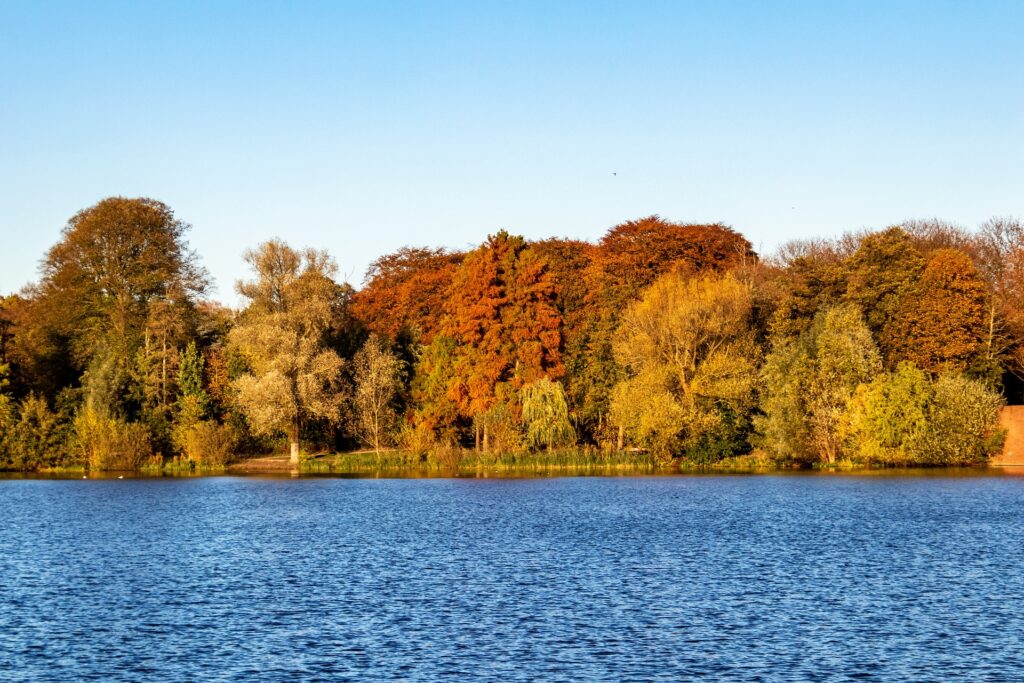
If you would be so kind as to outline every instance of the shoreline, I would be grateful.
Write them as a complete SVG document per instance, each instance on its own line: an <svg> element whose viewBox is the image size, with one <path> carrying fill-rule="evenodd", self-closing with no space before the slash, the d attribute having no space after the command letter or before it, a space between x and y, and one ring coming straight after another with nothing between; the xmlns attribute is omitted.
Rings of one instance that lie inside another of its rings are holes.
<svg viewBox="0 0 1024 683"><path fill-rule="evenodd" d="M174 478L234 476L376 478L544 478L589 476L608 477L648 477L719 475L802 475L816 474L945 476L958 475L965 476L1024 475L1024 463L1008 462L995 458L988 462L962 466L885 465L863 465L847 463L806 467L773 465L749 456L711 465L700 466L687 463L661 465L631 457L593 459L586 462L561 462L551 459L508 456L488 458L489 462L474 461L451 468L424 459L418 462L396 462L394 457L378 461L372 452L325 454L304 458L297 468L291 465L288 454L278 454L242 459L221 467L180 468L171 467L118 471L90 471L81 466L28 471L0 470L0 479L77 479Z"/></svg>

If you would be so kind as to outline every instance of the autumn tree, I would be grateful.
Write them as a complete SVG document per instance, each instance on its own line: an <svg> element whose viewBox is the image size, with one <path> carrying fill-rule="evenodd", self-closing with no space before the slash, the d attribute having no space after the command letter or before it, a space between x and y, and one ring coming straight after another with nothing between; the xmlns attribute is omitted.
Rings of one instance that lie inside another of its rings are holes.
<svg viewBox="0 0 1024 683"><path fill-rule="evenodd" d="M673 271L655 282L645 293L641 301L627 309L614 344L615 356L627 375L614 389L611 410L612 416L637 444L649 447L661 458L682 455L697 445L701 438L725 427L730 415L746 415L752 407L757 355L750 326L751 292L731 274L694 277Z"/></svg>
<svg viewBox="0 0 1024 683"><path fill-rule="evenodd" d="M982 357L986 340L986 315L988 307L986 287L969 256L957 249L938 249L930 255L918 281L909 286L899 303L890 332L890 352L893 359L910 361L923 370L936 374L942 371L963 372Z"/></svg>
<svg viewBox="0 0 1024 683"><path fill-rule="evenodd" d="M902 228L894 227L865 237L857 250L848 261L847 289L843 301L855 304L863 313L865 321L872 333L884 360L891 368L902 359L897 351L902 327L900 323L904 299L911 296L925 264L925 259L916 248L910 236Z"/></svg>
<svg viewBox="0 0 1024 683"><path fill-rule="evenodd" d="M367 325L369 331L395 338L405 329L423 344L429 344L442 325L446 298L454 273L463 258L462 254L440 249L405 247L393 253L380 257L370 267L366 275L364 287L353 296L353 314Z"/></svg>
<svg viewBox="0 0 1024 683"><path fill-rule="evenodd" d="M394 354L381 337L373 334L354 357L354 402L359 433L365 442L379 455L382 444L395 427L398 416L395 406L396 398L403 385L404 363Z"/></svg>
<svg viewBox="0 0 1024 683"><path fill-rule="evenodd" d="M232 382L235 398L254 431L265 434L286 433L289 442L292 465L298 465L301 427L306 420L317 418L333 423L338 423L342 401L343 360L325 341L339 304L339 286L332 278L337 268L326 252L311 249L296 251L277 239L246 252L245 258L256 276L253 280L239 283L238 292L250 302L228 338L248 364L250 369Z"/></svg>
<svg viewBox="0 0 1024 683"><path fill-rule="evenodd" d="M627 304L634 300L659 277L670 270L682 268L695 273L712 272L723 272L756 258L749 242L736 231L722 224L688 224L671 222L654 215L614 226L600 239L595 256L595 263L600 273L602 297L619 304Z"/></svg>
<svg viewBox="0 0 1024 683"><path fill-rule="evenodd" d="M75 367L71 357L69 339L57 331L51 321L41 314L45 307L39 298L39 286L29 286L21 292L0 299L0 348L2 355L0 362L8 365L12 394L19 397L35 392L53 401L63 388L74 385L81 371Z"/></svg>
<svg viewBox="0 0 1024 683"><path fill-rule="evenodd" d="M585 241L561 238L552 238L530 244L532 248L547 262L555 284L555 303L562 321L564 374L561 383L564 387L572 420L583 424L598 413L586 402L590 393L586 378L586 371L592 362L588 346L595 309L590 298L591 294L595 245Z"/></svg>
<svg viewBox="0 0 1024 683"><path fill-rule="evenodd" d="M771 260L776 267L777 297L772 315L768 323L769 332L777 337L795 336L809 329L818 311L835 305L840 302L847 288L849 241L815 240L803 240L787 243L781 247Z"/></svg>
<svg viewBox="0 0 1024 683"><path fill-rule="evenodd" d="M585 421L600 428L607 415L611 390L621 378L612 348L621 315L656 279L673 270L695 274L722 272L757 260L749 242L733 229L720 224L686 224L667 221L657 215L617 224L604 235L592 253L592 262L585 280L588 291L587 302L591 317L582 324L575 324L572 339L572 393Z"/></svg>
<svg viewBox="0 0 1024 683"><path fill-rule="evenodd" d="M482 434L484 450L488 448L489 422L499 414L488 414L503 405L517 402L518 389L545 376L556 378L562 375L561 348L561 320L555 305L556 287L546 262L520 237L501 231L467 256L453 279L446 305L448 333L456 342L454 396L463 414L478 422L478 439ZM501 409L501 418L507 417L510 411Z"/></svg>
<svg viewBox="0 0 1024 683"><path fill-rule="evenodd" d="M44 319L52 331L68 339L75 363L80 370L92 365L109 367L122 395L129 380L136 352L145 348L151 323L156 315L184 316L206 287L206 275L184 239L189 226L175 216L169 206L155 200L114 197L104 200L72 217L64 229L61 241L50 249L44 260L35 314Z"/></svg>
<svg viewBox="0 0 1024 683"><path fill-rule="evenodd" d="M982 225L975 243L978 254L979 270L987 282L990 296L985 323L985 355L989 365L1005 362L1008 371L1020 380L1024 378L1024 221L1010 217L996 217Z"/></svg>

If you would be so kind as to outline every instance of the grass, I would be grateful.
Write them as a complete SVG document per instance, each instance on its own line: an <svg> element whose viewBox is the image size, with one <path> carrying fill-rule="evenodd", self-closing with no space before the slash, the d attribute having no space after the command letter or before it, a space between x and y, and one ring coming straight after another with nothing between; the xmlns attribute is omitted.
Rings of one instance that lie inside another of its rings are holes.
<svg viewBox="0 0 1024 683"><path fill-rule="evenodd" d="M528 474L565 472L594 473L612 473L618 471L654 471L662 468L647 454L609 453L593 450L564 450L523 454L507 453L477 453L473 451L452 449L429 454L420 454L408 451L392 450L378 453L364 451L325 455L304 459L300 468L302 472L317 473L405 472L414 473L474 473L489 472L509 474Z"/></svg>

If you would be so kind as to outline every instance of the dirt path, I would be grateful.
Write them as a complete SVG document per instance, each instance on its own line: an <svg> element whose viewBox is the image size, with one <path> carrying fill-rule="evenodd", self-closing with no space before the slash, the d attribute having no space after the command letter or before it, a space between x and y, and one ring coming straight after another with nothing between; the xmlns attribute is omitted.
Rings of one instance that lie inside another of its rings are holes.
<svg viewBox="0 0 1024 683"><path fill-rule="evenodd" d="M999 421L1001 427L1007 431L1003 451L1000 455L992 459L990 464L998 466L1019 466L1024 467L1024 406L1005 406L1001 411Z"/></svg>
<svg viewBox="0 0 1024 683"><path fill-rule="evenodd" d="M288 453L281 455L277 455L245 459L228 465L226 470L236 472L287 472L291 470Z"/></svg>
<svg viewBox="0 0 1024 683"><path fill-rule="evenodd" d="M289 472L296 468L291 465L289 454L277 454L273 455L247 458L231 464L226 467L227 471L232 472ZM311 460L316 460L324 457L328 454L320 453L310 457Z"/></svg>

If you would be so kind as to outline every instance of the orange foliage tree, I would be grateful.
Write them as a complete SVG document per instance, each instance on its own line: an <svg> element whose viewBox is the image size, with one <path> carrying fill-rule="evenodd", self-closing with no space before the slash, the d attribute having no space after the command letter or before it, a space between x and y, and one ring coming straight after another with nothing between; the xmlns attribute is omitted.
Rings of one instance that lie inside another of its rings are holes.
<svg viewBox="0 0 1024 683"><path fill-rule="evenodd" d="M600 292L595 294L609 299L608 303L622 304L638 300L640 293L662 275L675 268L683 268L696 272L721 272L755 260L756 256L748 240L729 227L722 224L685 224L668 221L656 215L624 222L611 228L598 244L595 261L599 274Z"/></svg>
<svg viewBox="0 0 1024 683"><path fill-rule="evenodd" d="M520 237L500 231L467 256L453 279L446 304L448 333L456 342L455 377L451 393L463 414L478 421L477 438L482 430L486 450L488 431L487 413L500 404L514 403L516 393L524 385L544 377L558 378L563 372L561 353L561 318L555 304L557 288L546 261Z"/></svg>
<svg viewBox="0 0 1024 683"><path fill-rule="evenodd" d="M956 249L938 249L931 254L913 291L903 298L897 312L891 339L894 359L910 361L925 371L935 374L944 371L963 372L982 353L985 340L987 299L986 286L968 255Z"/></svg>
<svg viewBox="0 0 1024 683"><path fill-rule="evenodd" d="M365 279L365 286L353 296L352 313L366 325L369 331L395 338L403 328L424 344L429 344L441 326L445 300L452 278L464 255L440 249L406 247L378 259L370 266Z"/></svg>

